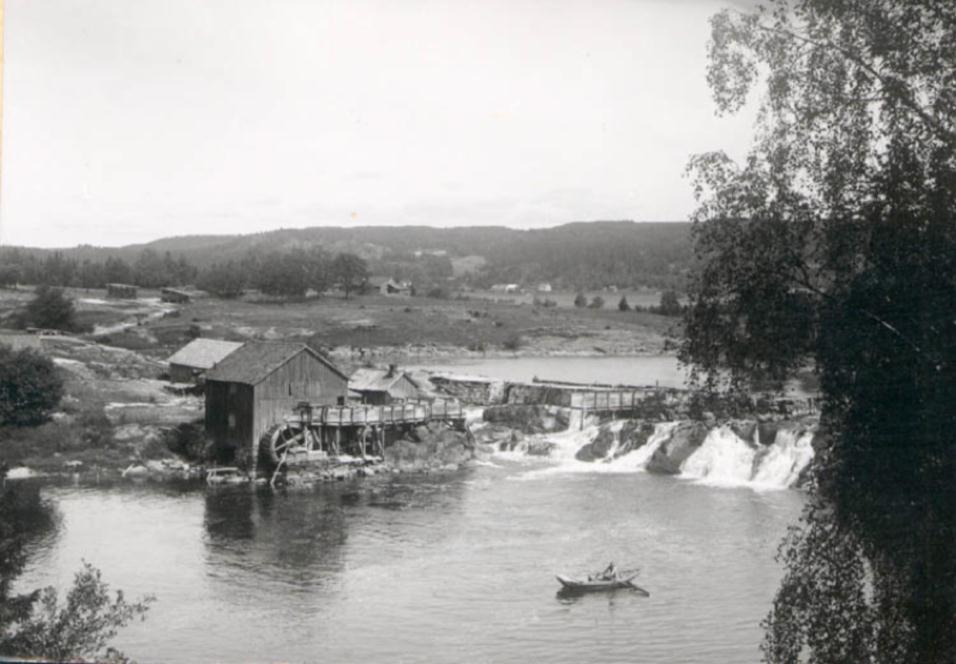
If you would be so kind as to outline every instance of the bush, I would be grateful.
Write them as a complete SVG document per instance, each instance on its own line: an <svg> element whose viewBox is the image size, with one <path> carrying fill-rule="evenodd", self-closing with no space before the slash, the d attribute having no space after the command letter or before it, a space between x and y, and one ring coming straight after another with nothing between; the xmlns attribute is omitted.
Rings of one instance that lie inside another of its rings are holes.
<svg viewBox="0 0 956 664"><path fill-rule="evenodd" d="M0 345L0 425L12 425L21 426L41 424L59 404L65 391L63 381L52 360L31 349L16 351L5 345Z"/></svg>
<svg viewBox="0 0 956 664"><path fill-rule="evenodd" d="M522 337L518 334L514 334L505 339L502 345L506 350L515 351L522 347L524 345L524 341Z"/></svg>
<svg viewBox="0 0 956 664"><path fill-rule="evenodd" d="M605 303L603 298L599 294L593 298L588 306L593 309L602 309Z"/></svg>
<svg viewBox="0 0 956 664"><path fill-rule="evenodd" d="M587 306L588 302L586 297L583 292L579 292L575 297L574 302L574 306L579 308L583 308Z"/></svg>
<svg viewBox="0 0 956 664"><path fill-rule="evenodd" d="M625 312L630 310L631 308L627 301L626 296L622 296L621 300L619 301L618 306L619 311Z"/></svg>
<svg viewBox="0 0 956 664"><path fill-rule="evenodd" d="M664 290L661 295L658 311L661 315L670 316L679 316L682 312L682 307L679 300L678 294L672 290Z"/></svg>
<svg viewBox="0 0 956 664"><path fill-rule="evenodd" d="M62 289L45 286L40 286L36 291L34 297L19 314L21 327L34 327L46 329L56 329L66 331L81 331L76 319L76 314L73 301L64 295Z"/></svg>

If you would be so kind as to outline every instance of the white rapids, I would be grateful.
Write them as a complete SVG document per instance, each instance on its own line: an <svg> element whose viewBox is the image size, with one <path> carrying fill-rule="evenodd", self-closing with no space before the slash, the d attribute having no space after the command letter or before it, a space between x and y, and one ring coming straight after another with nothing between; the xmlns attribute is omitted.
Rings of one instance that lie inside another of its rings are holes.
<svg viewBox="0 0 956 664"><path fill-rule="evenodd" d="M730 426L717 426L710 430L701 444L681 463L678 477L704 484L721 487L747 487L759 490L786 489L794 486L813 458L813 429L799 424L789 424L780 427L771 443L764 445L743 441ZM538 454L534 458L540 466L521 475L519 479L532 479L562 473L623 473L644 472L655 453L668 442L679 422L658 423L645 444L621 454L620 432L625 422L617 421L602 426L588 420L583 427L576 421L564 432L533 436L531 440L551 445L550 453L542 459ZM593 461L581 461L575 457L583 447L595 441L602 429L615 436L604 458ZM531 460L522 450L498 453L503 457L512 460Z"/></svg>

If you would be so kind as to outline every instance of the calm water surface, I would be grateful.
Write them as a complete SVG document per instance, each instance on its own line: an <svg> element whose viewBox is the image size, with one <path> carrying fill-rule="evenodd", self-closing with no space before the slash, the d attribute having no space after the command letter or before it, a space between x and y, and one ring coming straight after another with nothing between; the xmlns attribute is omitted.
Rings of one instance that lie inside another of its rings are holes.
<svg viewBox="0 0 956 664"><path fill-rule="evenodd" d="M381 477L286 494L240 487L219 490L149 486L47 487L60 516L57 529L36 546L20 586L67 585L83 558L101 568L108 582L134 596L151 592L158 597L146 621L123 631L116 644L142 662L315 662L758 662L759 627L781 574L772 555L789 522L795 521L804 497L796 491L758 493L747 489L719 489L647 474L533 474L536 462L499 459L492 465L444 475ZM600 568L612 558L621 566L640 565L649 599L625 591L570 600L559 598L554 573Z"/></svg>
<svg viewBox="0 0 956 664"><path fill-rule="evenodd" d="M477 359L458 362L438 362L410 367L436 371L449 371L467 374L476 374L511 381L530 381L534 379L638 385L659 385L667 387L683 387L686 377L675 356L659 356L561 357L525 357Z"/></svg>

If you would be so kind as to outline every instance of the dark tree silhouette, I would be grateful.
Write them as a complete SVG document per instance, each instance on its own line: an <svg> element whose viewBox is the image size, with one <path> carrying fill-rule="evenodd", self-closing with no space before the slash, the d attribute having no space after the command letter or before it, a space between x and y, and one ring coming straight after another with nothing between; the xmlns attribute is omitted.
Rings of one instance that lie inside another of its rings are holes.
<svg viewBox="0 0 956 664"><path fill-rule="evenodd" d="M368 279L368 268L365 260L355 254L347 253L341 253L336 256L331 265L331 273L335 282L343 289L346 299Z"/></svg>
<svg viewBox="0 0 956 664"><path fill-rule="evenodd" d="M74 304L72 300L63 294L62 289L46 286L39 286L33 298L21 313L20 318L23 326L68 331L78 331Z"/></svg>
<svg viewBox="0 0 956 664"><path fill-rule="evenodd" d="M15 351L6 345L0 344L0 425L31 425L43 422L58 405L63 395L63 381L52 360L31 349Z"/></svg>
<svg viewBox="0 0 956 664"><path fill-rule="evenodd" d="M740 167L720 152L696 156L690 165L700 203L693 230L699 267L692 280L681 355L709 387L743 388L752 379L782 380L810 362L819 375L824 401L809 507L780 550L786 573L766 623L764 654L768 662L956 662L956 375L956 98L951 78L956 66L956 5L921 0L838 3L827 0L779 1L749 13L725 11L713 17L708 78L720 111L738 111L755 85L765 85L759 131L751 152Z"/></svg>

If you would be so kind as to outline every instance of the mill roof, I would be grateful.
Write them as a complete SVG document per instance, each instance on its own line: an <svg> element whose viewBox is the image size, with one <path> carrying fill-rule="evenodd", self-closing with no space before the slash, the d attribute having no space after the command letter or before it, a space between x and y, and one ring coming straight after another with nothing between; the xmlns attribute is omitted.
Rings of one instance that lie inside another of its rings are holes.
<svg viewBox="0 0 956 664"><path fill-rule="evenodd" d="M395 371L389 376L389 370L373 368L360 368L353 374L349 380L349 388L353 390L361 392L376 391L387 391L405 377L415 386L415 381L410 378L405 372L399 371Z"/></svg>
<svg viewBox="0 0 956 664"><path fill-rule="evenodd" d="M206 375L207 380L255 385L259 383L292 358L302 352L310 354L343 379L348 380L347 376L330 361L304 343L296 342L248 342L228 356Z"/></svg>
<svg viewBox="0 0 956 664"><path fill-rule="evenodd" d="M216 339L199 338L190 342L168 358L168 364L176 364L209 370L243 345L241 342L234 342Z"/></svg>

